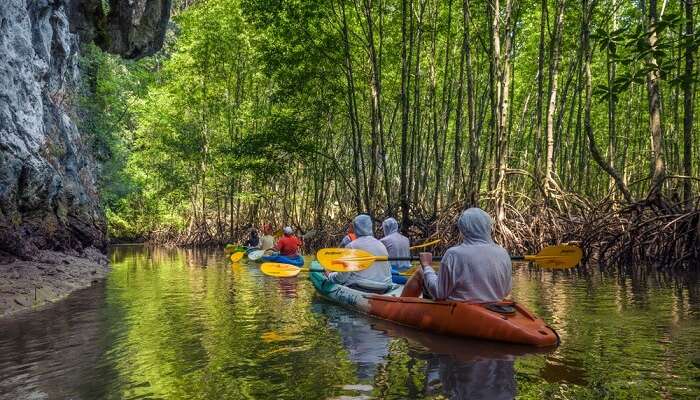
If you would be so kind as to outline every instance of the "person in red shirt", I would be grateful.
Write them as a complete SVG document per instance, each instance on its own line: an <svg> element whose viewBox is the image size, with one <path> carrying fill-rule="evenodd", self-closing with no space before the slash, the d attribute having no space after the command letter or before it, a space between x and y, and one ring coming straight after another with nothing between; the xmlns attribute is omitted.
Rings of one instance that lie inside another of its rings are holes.
<svg viewBox="0 0 700 400"><path fill-rule="evenodd" d="M274 250L279 252L280 255L287 257L295 257L299 255L298 251L301 244L300 239L296 237L293 233L293 229L288 226L283 229L283 236L279 239L274 248Z"/></svg>

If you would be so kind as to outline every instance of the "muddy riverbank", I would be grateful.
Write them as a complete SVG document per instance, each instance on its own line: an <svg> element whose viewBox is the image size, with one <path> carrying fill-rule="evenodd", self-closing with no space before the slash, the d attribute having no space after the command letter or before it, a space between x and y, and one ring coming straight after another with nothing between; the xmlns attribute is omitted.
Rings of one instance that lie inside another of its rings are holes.
<svg viewBox="0 0 700 400"><path fill-rule="evenodd" d="M87 287L100 280L105 278L109 269L109 264L106 256L94 248L89 248L81 254L68 254L52 251L40 251L33 260L4 260L0 264L0 319L19 313L37 308L64 298L76 290Z"/></svg>

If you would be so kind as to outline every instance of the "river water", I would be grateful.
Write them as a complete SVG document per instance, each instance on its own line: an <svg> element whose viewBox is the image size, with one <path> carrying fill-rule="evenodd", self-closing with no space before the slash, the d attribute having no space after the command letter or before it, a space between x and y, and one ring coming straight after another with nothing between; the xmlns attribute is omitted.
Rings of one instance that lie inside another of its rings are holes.
<svg viewBox="0 0 700 400"><path fill-rule="evenodd" d="M700 389L700 286L654 275L626 277L602 274L582 275L569 272L545 272L523 266L515 267L513 297L550 323L563 339L558 349L538 352L525 347L481 341L467 341L426 334L356 314L319 299L305 276L281 280L261 275L258 264L231 265L220 252L116 245L111 251L112 271L105 282L76 293L56 305L11 319L0 320L0 398L15 399L430 399L589 398L659 398L698 399Z"/></svg>

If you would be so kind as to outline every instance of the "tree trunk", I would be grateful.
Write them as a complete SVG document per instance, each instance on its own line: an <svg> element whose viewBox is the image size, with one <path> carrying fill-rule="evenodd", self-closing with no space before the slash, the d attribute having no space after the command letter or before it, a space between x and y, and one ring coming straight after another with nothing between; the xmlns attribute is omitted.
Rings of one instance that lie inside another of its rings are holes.
<svg viewBox="0 0 700 400"><path fill-rule="evenodd" d="M479 178L478 170L480 165L479 146L479 134L476 128L476 120L475 97L474 79L472 66L470 38L470 31L469 27L471 23L470 5L469 0L464 0L463 21L465 31L464 36L464 45L467 87L466 95L467 103L467 123L469 143L469 174L467 187L469 192L467 201L473 206L478 206L479 193L481 180Z"/></svg>
<svg viewBox="0 0 700 400"><path fill-rule="evenodd" d="M615 92L613 89L616 76L616 65L615 61L616 55L616 50L615 45L611 43L607 47L607 55L608 103L608 135L609 139L608 148L608 161L611 167L615 170L616 166L617 143L616 122L616 103ZM616 6L616 0L612 1L612 25L611 32L617 31ZM610 178L610 187L614 186L614 179Z"/></svg>
<svg viewBox="0 0 700 400"><path fill-rule="evenodd" d="M590 151L596 163L612 177L616 183L618 188L628 203L633 202L633 198L621 176L613 167L606 163L597 147L592 127L591 120L592 84L591 64L592 54L592 50L590 46L590 22L596 0L582 0L582 27L583 67L585 96L584 117L584 128L589 144Z"/></svg>
<svg viewBox="0 0 700 400"><path fill-rule="evenodd" d="M652 49L648 61L651 66L650 70L647 74L647 84L649 115L649 126L651 139L652 163L652 176L649 197L653 198L658 197L661 193L662 186L666 173L666 167L664 159L663 140L663 131L661 115L660 75L660 70L656 59L654 53L658 39L656 31L657 17L657 7L656 0L649 0L647 28L648 36L647 38L649 47Z"/></svg>
<svg viewBox="0 0 700 400"><path fill-rule="evenodd" d="M541 7L540 29L539 38L538 64L537 77L537 89L536 110L535 143L535 156L534 169L535 175L539 180L540 162L543 132L542 131L542 114L544 90L544 70L545 48L545 32L548 22L548 0L541 0Z"/></svg>
<svg viewBox="0 0 700 400"><path fill-rule="evenodd" d="M435 216L439 207L440 191L442 182L443 168L443 161L445 153L445 143L451 109L452 91L450 87L451 81L451 72L449 68L451 63L452 31L452 4L453 0L448 0L448 13L447 22L448 28L445 49L445 58L443 74L442 103L441 109L444 117L439 132L436 125L434 132L434 146L436 167L435 180L435 188L433 200L433 215ZM436 6L436 13L435 20L437 21L439 14L439 7ZM438 32L434 32L435 38ZM434 106L434 113L436 112Z"/></svg>
<svg viewBox="0 0 700 400"><path fill-rule="evenodd" d="M401 4L402 22L401 28L402 34L401 69L401 99L402 109L401 132L401 156L400 179L400 200L402 212L402 226L404 230L407 229L409 222L409 208L407 184L408 172L408 129L409 111L408 90L409 78L408 49L407 42L408 38L407 31L407 17L410 11L407 3L410 0L402 0Z"/></svg>
<svg viewBox="0 0 700 400"><path fill-rule="evenodd" d="M421 139L422 114L421 101L421 68L420 64L424 27L423 28L425 4L428 0L419 0L419 4L418 17L416 23L417 28L415 49L414 82L413 84L414 96L411 133L411 153L409 181L409 190L415 199L419 191L421 190L418 184L419 180L419 172L416 167L420 165Z"/></svg>
<svg viewBox="0 0 700 400"><path fill-rule="evenodd" d="M355 189L353 196L357 213L362 212L361 188L365 187L362 182L361 176L360 165L361 142L359 126L357 119L357 112L355 100L355 93L352 63L346 14L344 2L341 0L342 22L342 26L345 72L347 84L348 106L348 111L350 122L352 135L353 161L353 173L355 181Z"/></svg>
<svg viewBox="0 0 700 400"><path fill-rule="evenodd" d="M505 28L503 49L501 49L500 34L500 10L499 0L494 0L490 15L491 21L492 50L491 59L492 79L491 83L492 97L492 104L496 105L493 115L494 123L494 130L493 137L495 141L492 145L495 151L495 167L496 173L494 185L495 193L495 220L501 222L505 220L505 181L507 164L508 126L509 100L511 72L511 60L510 60L512 41L511 17L512 13L512 0L506 0L504 24Z"/></svg>
<svg viewBox="0 0 700 400"><path fill-rule="evenodd" d="M683 130L684 144L683 167L685 176L683 193L687 208L692 206L689 201L692 199L692 182L690 177L693 177L693 138L694 106L693 102L694 92L694 77L693 73L694 65L694 56L695 46L692 41L694 34L693 6L697 3L692 0L683 0L685 7L685 16L686 20L685 33L686 42L685 47L685 73L683 81L684 97L684 111Z"/></svg>
<svg viewBox="0 0 700 400"><path fill-rule="evenodd" d="M456 193L460 193L456 190L462 185L462 173L461 160L463 129L463 113L465 77L465 65L470 46L469 37L469 26L470 22L469 11L469 0L463 0L462 9L462 26L463 30L462 39L462 44L460 50L460 66L457 93L457 99L455 125L453 153L453 162L452 183L447 201L452 202ZM471 133L468 128L466 136L471 137Z"/></svg>
<svg viewBox="0 0 700 400"><path fill-rule="evenodd" d="M377 181L377 170L380 164L380 155L383 151L380 152L380 144L383 133L381 105L381 78L378 63L378 59L374 43L374 26L372 14L372 0L363 0L367 29L367 33L368 51L370 60L371 80L370 84L371 88L371 120L372 126L371 130L370 159L370 175L368 187L369 192L368 199L369 197L368 211L370 211L374 204L375 195L374 193Z"/></svg>
<svg viewBox="0 0 700 400"><path fill-rule="evenodd" d="M549 101L547 109L546 134L547 140L547 148L545 170L545 180L544 184L545 190L545 194L548 198L551 193L557 186L554 176L554 117L556 110L558 86L558 75L563 24L565 0L560 0L557 5L557 9L554 36L552 40L549 75L550 89Z"/></svg>

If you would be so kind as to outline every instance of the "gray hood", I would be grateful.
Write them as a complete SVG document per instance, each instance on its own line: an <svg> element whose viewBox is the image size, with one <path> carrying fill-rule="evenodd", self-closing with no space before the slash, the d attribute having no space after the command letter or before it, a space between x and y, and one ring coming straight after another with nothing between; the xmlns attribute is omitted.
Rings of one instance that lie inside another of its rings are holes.
<svg viewBox="0 0 700 400"><path fill-rule="evenodd" d="M398 222L393 218L387 218L387 219L383 221L382 226L384 232L384 236L387 236L394 233L398 231Z"/></svg>
<svg viewBox="0 0 700 400"><path fill-rule="evenodd" d="M368 236L373 236L373 224L370 216L366 214L359 214L353 221L353 225L355 233L357 237Z"/></svg>
<svg viewBox="0 0 700 400"><path fill-rule="evenodd" d="M459 230L463 236L465 244L474 244L493 243L491 236L491 218L488 213L479 208L469 208L463 212L459 219L458 224Z"/></svg>

